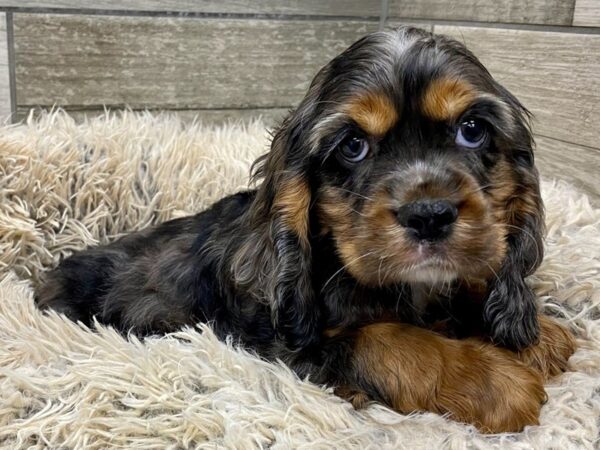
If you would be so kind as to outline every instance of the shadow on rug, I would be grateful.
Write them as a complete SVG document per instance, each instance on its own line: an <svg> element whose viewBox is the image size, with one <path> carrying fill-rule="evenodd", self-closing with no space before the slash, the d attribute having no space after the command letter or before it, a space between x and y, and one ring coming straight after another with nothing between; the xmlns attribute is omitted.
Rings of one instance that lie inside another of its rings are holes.
<svg viewBox="0 0 600 450"><path fill-rule="evenodd" d="M546 260L530 280L543 310L567 323L578 336L579 350L571 359L571 370L546 387L550 401L542 408L541 425L527 428L522 434L480 435L474 427L458 424L430 413L403 416L377 404L358 412L327 389L300 380L285 367L264 362L248 353L218 341L208 328L187 329L168 337L126 340L109 328L91 332L55 314L43 316L33 306L31 285L43 270L71 252L168 219L197 212L224 195L246 188L250 163L268 148L268 136L261 121L215 128L181 123L173 116L126 113L98 118L79 125L58 111L21 126L6 127L0 131L0 444L5 448L72 448L89 449L114 447L148 449L187 448L425 448L597 448L600 423L600 210L593 210L587 198L565 183L544 182L542 188L547 210Z"/></svg>

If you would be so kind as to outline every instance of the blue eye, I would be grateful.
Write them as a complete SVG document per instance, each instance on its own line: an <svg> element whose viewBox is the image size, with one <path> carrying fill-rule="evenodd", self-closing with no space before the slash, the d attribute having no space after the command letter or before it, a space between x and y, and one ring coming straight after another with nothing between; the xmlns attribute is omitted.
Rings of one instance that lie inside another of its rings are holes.
<svg viewBox="0 0 600 450"><path fill-rule="evenodd" d="M366 139L357 137L353 137L344 141L343 141L339 148L339 152L343 159L349 162L354 163L362 161L367 155L369 151L370 147Z"/></svg>
<svg viewBox="0 0 600 450"><path fill-rule="evenodd" d="M488 135L488 129L484 121L475 119L471 119L461 123L458 128L455 141L458 145L469 148L479 148L486 142Z"/></svg>

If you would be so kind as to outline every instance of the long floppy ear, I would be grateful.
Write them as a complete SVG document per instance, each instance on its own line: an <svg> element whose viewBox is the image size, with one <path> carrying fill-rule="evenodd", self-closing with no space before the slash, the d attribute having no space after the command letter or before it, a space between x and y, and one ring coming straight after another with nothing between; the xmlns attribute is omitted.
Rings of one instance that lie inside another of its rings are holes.
<svg viewBox="0 0 600 450"><path fill-rule="evenodd" d="M320 335L320 310L316 303L312 284L311 267L310 220L311 191L307 171L308 152L305 148L302 121L297 113L285 120L273 139L270 152L258 160L253 168L254 178L263 179L249 213L252 231L234 259L234 277L246 285L249 291L270 304L273 327L289 348L304 348L316 342Z"/></svg>
<svg viewBox="0 0 600 450"><path fill-rule="evenodd" d="M496 192L499 208L503 213L507 231L507 253L505 259L495 277L490 282L484 305L484 322L493 341L509 348L520 350L538 341L539 328L535 295L525 281L525 277L533 273L541 263L543 255L544 213L540 192L538 173L533 163L533 140L528 123L529 114L511 94L504 92L516 112L516 145L507 162L509 169L500 173L501 180L496 180L493 184L499 187Z"/></svg>

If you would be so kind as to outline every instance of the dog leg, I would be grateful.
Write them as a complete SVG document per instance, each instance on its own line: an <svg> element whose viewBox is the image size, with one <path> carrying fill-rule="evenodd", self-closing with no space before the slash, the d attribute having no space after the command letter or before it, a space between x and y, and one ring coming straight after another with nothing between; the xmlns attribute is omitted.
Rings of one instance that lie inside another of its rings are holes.
<svg viewBox="0 0 600 450"><path fill-rule="evenodd" d="M368 399L382 402L403 413L427 411L448 415L455 420L476 425L481 431L491 433L521 431L526 425L537 425L540 409L546 398L541 374L522 363L509 351L475 339L455 340L444 337L436 333L405 324L384 322L366 326L358 330L352 337L352 354L349 360L351 368L344 376L345 381L337 391L339 395L351 401L358 407L365 405Z"/></svg>
<svg viewBox="0 0 600 450"><path fill-rule="evenodd" d="M537 370L543 375L545 379L549 379L558 375L567 370L569 357L576 351L576 345L574 337L568 329L551 318L543 315L539 315L538 320L540 324L540 337L538 343L530 346L519 352L517 352L517 356L524 364Z"/></svg>

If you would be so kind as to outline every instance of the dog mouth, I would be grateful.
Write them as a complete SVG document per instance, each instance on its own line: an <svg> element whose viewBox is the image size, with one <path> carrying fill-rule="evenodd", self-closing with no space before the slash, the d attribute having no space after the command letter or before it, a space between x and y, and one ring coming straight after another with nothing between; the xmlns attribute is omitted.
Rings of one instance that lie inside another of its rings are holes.
<svg viewBox="0 0 600 450"><path fill-rule="evenodd" d="M446 246L440 242L420 241L415 244L405 256L405 261L406 265L403 271L402 278L407 282L414 282L432 284L438 284L451 282L458 277L458 272L447 256Z"/></svg>

